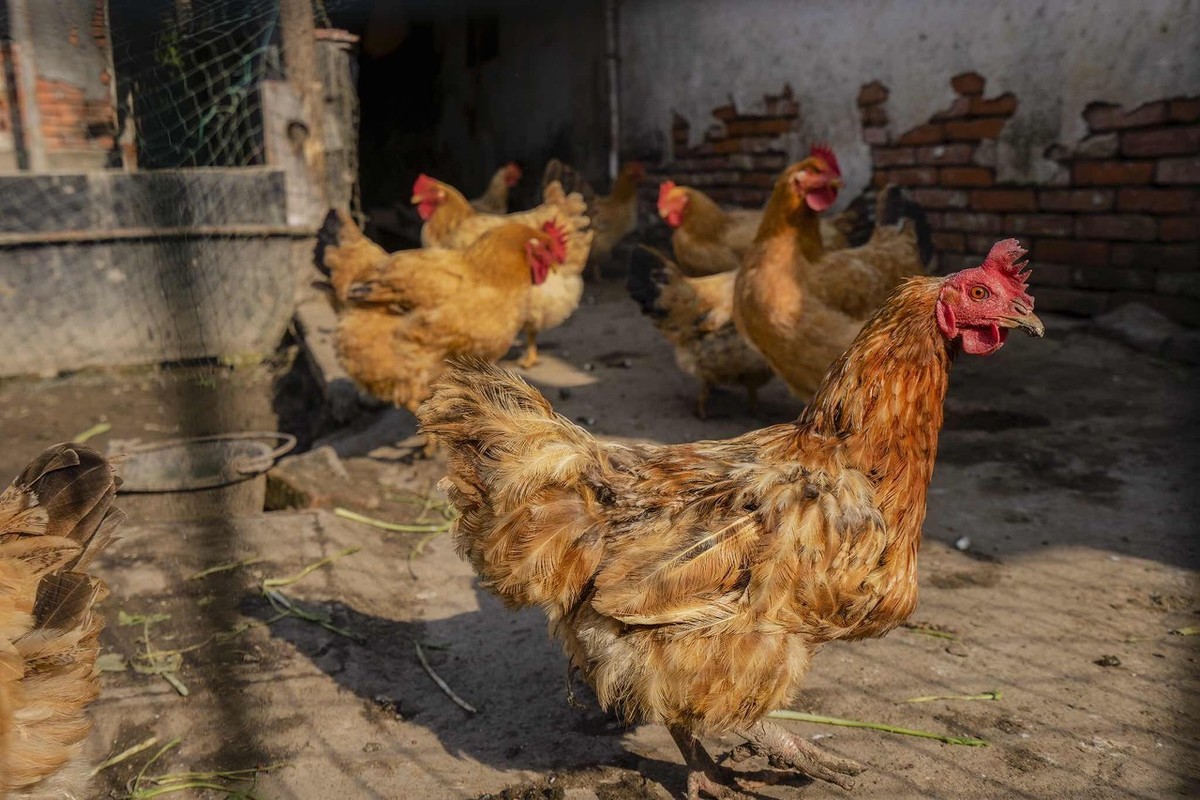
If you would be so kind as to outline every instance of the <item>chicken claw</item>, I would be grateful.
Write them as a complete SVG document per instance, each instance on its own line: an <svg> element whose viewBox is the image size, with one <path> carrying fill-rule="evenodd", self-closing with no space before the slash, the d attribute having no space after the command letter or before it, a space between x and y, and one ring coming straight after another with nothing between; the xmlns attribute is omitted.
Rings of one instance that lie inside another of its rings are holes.
<svg viewBox="0 0 1200 800"><path fill-rule="evenodd" d="M532 329L526 329L526 346L524 354L517 363L523 369L528 369L540 362L538 353L537 342L537 332Z"/></svg>
<svg viewBox="0 0 1200 800"><path fill-rule="evenodd" d="M673 726L669 726L669 730L681 752L688 767L687 790L687 800L700 800L703 795L718 800L744 800L747 796L737 790L736 773L731 769L717 765L704 748L700 741L685 728Z"/></svg>
<svg viewBox="0 0 1200 800"><path fill-rule="evenodd" d="M847 790L853 788L855 782L850 778L865 771L866 766L854 761L829 754L802 738L775 724L761 721L749 728L738 731L738 735L746 739L749 747L755 754L765 756L773 767L780 769L790 769L795 770L811 778L835 784Z"/></svg>

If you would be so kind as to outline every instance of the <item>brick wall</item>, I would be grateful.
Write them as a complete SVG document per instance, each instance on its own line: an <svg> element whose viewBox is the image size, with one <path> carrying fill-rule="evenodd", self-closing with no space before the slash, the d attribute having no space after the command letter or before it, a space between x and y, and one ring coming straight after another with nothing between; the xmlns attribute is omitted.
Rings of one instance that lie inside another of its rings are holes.
<svg viewBox="0 0 1200 800"><path fill-rule="evenodd" d="M914 198L928 211L943 272L977 262L999 236L1017 236L1030 249L1039 308L1093 314L1132 300L1144 302L1190 324L1200 324L1200 98L1158 99L1129 110L1097 101L1083 112L1088 134L1073 146L1051 144L1043 154L1062 165L1056 180L1042 185L999 181L996 168L996 141L1019 105L1012 93L987 97L984 77L968 72L951 79L955 101L924 123L903 132L892 131L887 119L888 88L878 82L863 85L858 98L864 141L870 146L875 187L891 182L910 187Z"/></svg>

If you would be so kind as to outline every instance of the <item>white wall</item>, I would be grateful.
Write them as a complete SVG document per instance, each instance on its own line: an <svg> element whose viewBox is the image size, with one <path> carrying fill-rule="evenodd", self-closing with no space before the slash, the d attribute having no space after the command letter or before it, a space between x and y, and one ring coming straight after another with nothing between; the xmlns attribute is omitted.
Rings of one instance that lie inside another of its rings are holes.
<svg viewBox="0 0 1200 800"><path fill-rule="evenodd" d="M696 138L714 121L709 112L732 96L742 110L752 109L765 93L777 93L786 82L793 86L801 103L805 142L821 137L834 143L849 184L842 198L852 198L869 178L868 150L861 140L856 97L861 84L880 79L891 91L888 107L892 131L901 132L922 122L953 99L949 78L973 69L987 79L986 97L1010 91L1018 95L1018 111L1005 127L999 146L999 178L1047 180L1056 167L1041 156L1050 142L1075 142L1085 130L1080 114L1089 102L1103 101L1132 106L1169 96L1200 94L1200 0L738 0L624 0L620 13L623 148L635 152L667 147L672 109L689 120Z"/></svg>

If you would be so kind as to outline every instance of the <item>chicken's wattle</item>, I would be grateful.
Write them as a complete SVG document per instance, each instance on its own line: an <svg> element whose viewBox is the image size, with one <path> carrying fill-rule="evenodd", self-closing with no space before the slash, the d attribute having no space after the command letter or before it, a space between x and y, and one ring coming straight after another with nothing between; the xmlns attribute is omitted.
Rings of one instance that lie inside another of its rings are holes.
<svg viewBox="0 0 1200 800"><path fill-rule="evenodd" d="M834 187L828 187L810 191L806 195L805 199L809 207L814 211L819 213L824 211L831 207L835 201L838 193Z"/></svg>

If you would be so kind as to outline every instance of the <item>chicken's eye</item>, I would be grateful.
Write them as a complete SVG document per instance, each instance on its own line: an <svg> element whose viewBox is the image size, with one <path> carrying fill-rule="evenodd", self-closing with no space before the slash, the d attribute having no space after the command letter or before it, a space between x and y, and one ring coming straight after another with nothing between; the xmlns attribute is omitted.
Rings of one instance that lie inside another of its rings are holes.
<svg viewBox="0 0 1200 800"><path fill-rule="evenodd" d="M970 297L977 301L981 301L987 299L990 295L989 289L981 285L976 285L970 289Z"/></svg>

